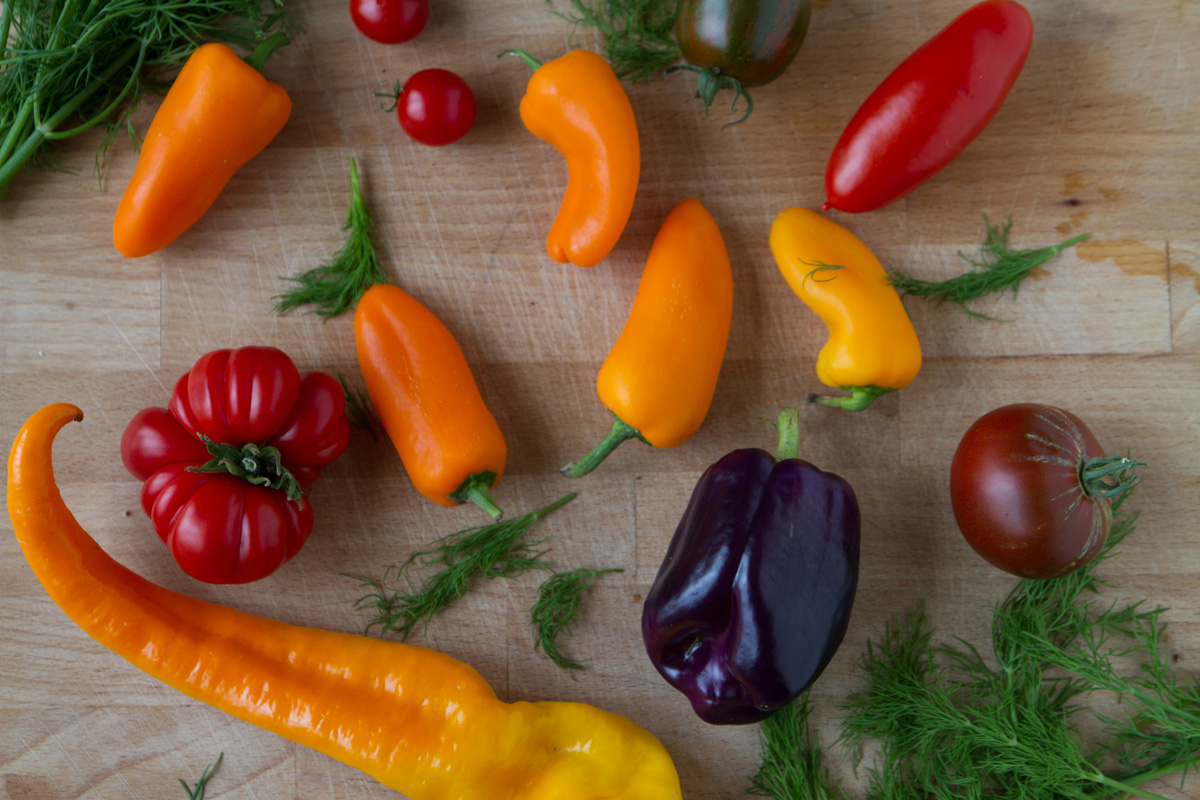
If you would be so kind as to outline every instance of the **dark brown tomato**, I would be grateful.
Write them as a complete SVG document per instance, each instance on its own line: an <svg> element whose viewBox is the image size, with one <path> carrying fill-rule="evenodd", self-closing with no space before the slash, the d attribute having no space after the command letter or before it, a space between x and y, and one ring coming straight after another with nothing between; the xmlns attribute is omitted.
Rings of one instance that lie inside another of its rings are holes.
<svg viewBox="0 0 1200 800"><path fill-rule="evenodd" d="M1085 463L1104 456L1098 442L1081 420L1066 410L1039 404L1014 404L991 411L973 424L960 441L951 466L950 491L956 522L967 541L988 563L1023 578L1048 579L1077 570L1095 557L1106 541L1111 521L1111 501L1090 494L1082 480Z"/></svg>
<svg viewBox="0 0 1200 800"><path fill-rule="evenodd" d="M811 0L679 0L676 13L676 37L686 62L698 67L718 69L721 74L733 77L746 87L768 84L783 73L795 57L807 33L811 14Z"/></svg>

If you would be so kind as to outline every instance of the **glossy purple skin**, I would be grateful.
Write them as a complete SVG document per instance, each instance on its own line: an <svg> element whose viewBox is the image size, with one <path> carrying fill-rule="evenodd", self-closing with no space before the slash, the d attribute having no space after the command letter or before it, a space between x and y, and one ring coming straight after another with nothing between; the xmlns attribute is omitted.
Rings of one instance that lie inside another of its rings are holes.
<svg viewBox="0 0 1200 800"><path fill-rule="evenodd" d="M857 583L861 518L854 492L846 481L797 458L776 462L772 455L756 448L731 452L707 469L698 482L643 607L643 639L652 663L669 683L689 698L698 717L712 724L757 723L791 702L815 681L835 653L847 629Z"/></svg>

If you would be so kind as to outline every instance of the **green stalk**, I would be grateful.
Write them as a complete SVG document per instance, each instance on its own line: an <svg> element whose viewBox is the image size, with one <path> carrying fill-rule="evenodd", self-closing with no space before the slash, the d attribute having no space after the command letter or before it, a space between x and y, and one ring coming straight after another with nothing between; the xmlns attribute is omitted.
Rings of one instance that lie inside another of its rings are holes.
<svg viewBox="0 0 1200 800"><path fill-rule="evenodd" d="M13 19L12 6L12 2L8 0L0 6L0 58L2 58L6 50Z"/></svg>
<svg viewBox="0 0 1200 800"><path fill-rule="evenodd" d="M775 456L776 461L780 461L799 458L800 427L798 410L794 408L785 408L780 412L777 423L777 427L779 434L779 441Z"/></svg>
<svg viewBox="0 0 1200 800"><path fill-rule="evenodd" d="M472 474L452 493L448 497L453 501L460 504L472 502L481 508L494 520L499 520L503 513L490 495L490 488L497 479L497 472L486 471Z"/></svg>
<svg viewBox="0 0 1200 800"><path fill-rule="evenodd" d="M539 61L525 50L518 48L510 48L497 54L497 59L501 58L507 55L515 55L522 59L532 71L536 71L543 66L543 62Z"/></svg>
<svg viewBox="0 0 1200 800"><path fill-rule="evenodd" d="M290 37L284 31L277 31L262 42L243 60L257 71L262 72L266 62L280 48L290 43Z"/></svg>
<svg viewBox="0 0 1200 800"><path fill-rule="evenodd" d="M864 410L872 404L878 397L896 390L891 388L876 386L845 386L841 389L852 392L849 397L840 397L819 395L811 392L807 397L807 402L813 403L855 412Z"/></svg>
<svg viewBox="0 0 1200 800"><path fill-rule="evenodd" d="M585 476L597 468L620 444L629 439L638 439L645 443L649 444L639 432L614 415L614 425L609 435L595 448L585 456L561 469L560 473L569 478L577 478Z"/></svg>
<svg viewBox="0 0 1200 800"><path fill-rule="evenodd" d="M1122 792L1127 795L1134 795L1149 800L1169 800L1164 796L1143 790L1135 786L1124 783L1104 775L1100 773L1098 781L1102 784L1115 790Z"/></svg>

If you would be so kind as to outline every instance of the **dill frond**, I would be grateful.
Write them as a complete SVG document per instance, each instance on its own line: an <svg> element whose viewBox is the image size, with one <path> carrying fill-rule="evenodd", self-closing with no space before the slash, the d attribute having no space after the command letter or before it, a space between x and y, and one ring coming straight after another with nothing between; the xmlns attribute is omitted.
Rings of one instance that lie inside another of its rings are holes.
<svg viewBox="0 0 1200 800"><path fill-rule="evenodd" d="M278 301L275 307L276 314L282 314L296 307L312 306L315 313L326 319L337 316L354 307L365 292L373 285L387 282L386 273L380 263L372 240L373 222L364 202L355 159L349 159L351 198L343 228L350 235L333 257L319 266L300 275L282 279L298 285L294 289L272 298Z"/></svg>
<svg viewBox="0 0 1200 800"><path fill-rule="evenodd" d="M842 789L830 776L824 765L819 736L811 727L809 721L812 710L809 694L805 693L792 704L780 710L763 721L759 726L760 764L757 774L752 777L747 794L776 798L780 800L847 800Z"/></svg>
<svg viewBox="0 0 1200 800"><path fill-rule="evenodd" d="M426 627L433 616L462 597L476 578L516 577L530 570L551 570L551 565L542 558L547 551L540 548L541 542L529 542L524 536L534 523L575 498L573 492L544 508L515 518L457 532L436 541L431 549L415 553L401 566L388 568L381 580L357 575L347 575L371 590L354 604L357 610L372 609L376 614L366 625L366 633L378 627L380 635L395 631L405 641L418 626ZM434 570L416 585L408 573L413 566L419 570ZM391 586L398 578L403 580L403 586Z"/></svg>
<svg viewBox="0 0 1200 800"><path fill-rule="evenodd" d="M634 81L644 80L681 59L681 50L673 38L676 0L570 0L571 11L557 14L573 24L575 30L582 27L595 29L610 64L617 76Z"/></svg>
<svg viewBox="0 0 1200 800"><path fill-rule="evenodd" d="M193 787L189 787L181 778L179 781L187 795L189 800L204 800L206 788L209 781L223 760L223 751L214 762L207 766Z"/></svg>
<svg viewBox="0 0 1200 800"><path fill-rule="evenodd" d="M580 601L597 577L604 574L624 571L620 569L609 569L595 570L581 568L562 573L556 573L542 583L538 590L537 598L530 612L532 626L536 635L535 648L543 651L555 665L563 669L578 670L587 669L585 664L562 654L557 645L557 635L574 625Z"/></svg>
<svg viewBox="0 0 1200 800"><path fill-rule="evenodd" d="M202 42L219 41L250 50L277 33L288 35L296 29L279 0L180 0L166 4L139 0L8 0L0 4L0 196L20 169L33 158L45 159L45 143L75 136L101 124L109 129L97 150L96 165L99 171L105 152L120 126L128 127L133 138L130 116L144 94L161 94L170 84L169 78Z"/></svg>
<svg viewBox="0 0 1200 800"><path fill-rule="evenodd" d="M977 259L959 252L959 256L976 269L939 282L921 280L897 269L889 270L889 281L902 296L911 295L931 298L939 304L949 302L960 306L973 319L980 321L999 321L992 317L970 309L967 304L985 295L1011 289L1015 297L1019 286L1035 269L1053 258L1061 251L1089 238L1089 234L1082 234L1048 247L1014 250L1007 244L1012 224L1011 219L1001 226L993 226L985 217L986 236Z"/></svg>

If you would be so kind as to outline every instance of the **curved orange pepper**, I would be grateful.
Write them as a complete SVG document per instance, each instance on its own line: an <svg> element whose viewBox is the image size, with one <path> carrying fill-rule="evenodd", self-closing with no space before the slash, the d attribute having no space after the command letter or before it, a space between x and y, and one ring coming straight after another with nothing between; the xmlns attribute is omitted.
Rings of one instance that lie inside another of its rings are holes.
<svg viewBox="0 0 1200 800"><path fill-rule="evenodd" d="M180 595L147 581L111 559L78 523L63 502L52 471L51 447L58 430L83 414L76 406L60 402L37 411L19 431L8 461L7 503L16 537L32 569L52 599L91 637L155 678L204 703L354 767L416 800L487 797L497 800L671 800L680 798L679 776L659 739L627 719L585 704L561 702L502 702L475 669L446 655L422 647L291 625Z"/></svg>
<svg viewBox="0 0 1200 800"><path fill-rule="evenodd" d="M264 148L277 135L290 115L291 101L283 87L267 81L260 72L222 43L203 44L189 57L155 115L141 149L138 164L118 208L112 229L115 248L128 258L144 256L165 247L195 223L207 211L235 172Z"/></svg>
<svg viewBox="0 0 1200 800"><path fill-rule="evenodd" d="M852 391L851 397L825 397L810 394L809 401L855 411L862 410L882 394L907 386L918 374L922 361L921 347L908 314L877 257L850 231L822 215L805 208L788 208L778 215L770 231L770 247L780 270L796 294L820 316L829 329L829 338L819 353L816 369L818 378L827 385Z"/></svg>
<svg viewBox="0 0 1200 800"><path fill-rule="evenodd" d="M636 437L658 448L674 447L686 441L699 429L712 402L732 320L733 284L730 259L716 223L698 199L687 199L676 206L665 219L651 248L631 311L623 330L601 368L597 381L598 396L617 418L611 435L589 455L562 470L567 477L580 477L591 471L622 441Z"/></svg>
<svg viewBox="0 0 1200 800"><path fill-rule="evenodd" d="M528 130L560 151L568 162L569 180L561 205L547 238L547 250L553 261L587 267L601 262L613 248L630 218L640 174L640 149L636 122L627 94L604 58L586 50L574 50L553 61L542 64L520 50L511 50L535 69L520 104L520 115Z"/></svg>
<svg viewBox="0 0 1200 800"><path fill-rule="evenodd" d="M462 350L445 325L421 303L393 284L375 284L358 299L354 318L356 349L367 391L414 485L424 496L444 506L454 506L469 499L478 502L494 516L500 515L485 491L503 474L507 454L504 436L484 402ZM483 497L470 493L481 487Z"/></svg>

